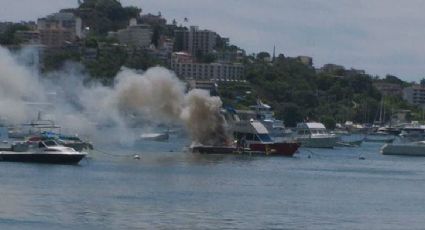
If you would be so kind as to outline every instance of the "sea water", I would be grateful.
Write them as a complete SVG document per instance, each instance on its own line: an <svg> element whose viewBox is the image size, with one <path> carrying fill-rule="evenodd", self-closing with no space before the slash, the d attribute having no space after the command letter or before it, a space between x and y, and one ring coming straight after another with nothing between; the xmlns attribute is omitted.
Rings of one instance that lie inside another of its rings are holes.
<svg viewBox="0 0 425 230"><path fill-rule="evenodd" d="M210 155L194 154L182 151L188 141L181 139L172 139L167 143L155 143L145 142L132 146L96 147L103 152L92 151L89 158L81 161L79 165L49 165L0 162L0 229L423 229L425 225L425 158L389 156L379 154L380 143L364 143L360 148L302 149L293 158ZM139 160L133 158L134 153L140 155Z"/></svg>

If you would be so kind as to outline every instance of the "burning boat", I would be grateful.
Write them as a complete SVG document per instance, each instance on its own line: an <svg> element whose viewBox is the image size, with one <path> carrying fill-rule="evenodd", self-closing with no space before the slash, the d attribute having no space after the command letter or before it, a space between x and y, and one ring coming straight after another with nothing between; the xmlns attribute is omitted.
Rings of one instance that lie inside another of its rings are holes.
<svg viewBox="0 0 425 230"><path fill-rule="evenodd" d="M270 137L269 132L265 126L259 121L251 119L252 120L241 120L237 114L231 111L228 111L224 113L227 123L227 132L232 134L232 137L228 138L222 145L214 145L210 146L198 145L191 148L193 152L205 153L236 154L265 155L263 156L293 156L300 146L300 144L296 142L276 142ZM230 139L234 139L234 141L227 141Z"/></svg>
<svg viewBox="0 0 425 230"><path fill-rule="evenodd" d="M272 140L267 129L260 121L254 120L248 121L241 121L237 122L232 125L233 132L237 145L238 152L265 155L289 156L293 156L300 146L300 144L296 142L276 142Z"/></svg>

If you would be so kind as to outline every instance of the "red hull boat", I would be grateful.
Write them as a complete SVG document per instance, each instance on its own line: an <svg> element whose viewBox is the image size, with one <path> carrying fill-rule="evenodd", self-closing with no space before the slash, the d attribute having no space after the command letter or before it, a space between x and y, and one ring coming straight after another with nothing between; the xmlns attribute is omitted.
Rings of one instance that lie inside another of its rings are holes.
<svg viewBox="0 0 425 230"><path fill-rule="evenodd" d="M256 152L260 152L266 155L275 156L293 156L296 152L300 146L300 144L295 142L283 142L281 143L272 143L268 144L258 143L254 143L249 145L249 149L252 151Z"/></svg>

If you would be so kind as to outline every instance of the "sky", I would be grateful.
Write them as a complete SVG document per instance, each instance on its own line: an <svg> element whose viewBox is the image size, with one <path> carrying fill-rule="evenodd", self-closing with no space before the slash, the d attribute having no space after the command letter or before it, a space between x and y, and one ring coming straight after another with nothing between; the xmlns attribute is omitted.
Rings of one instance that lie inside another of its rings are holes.
<svg viewBox="0 0 425 230"><path fill-rule="evenodd" d="M313 57L315 68L328 63L340 64L348 68L364 69L368 74L383 76L387 74L393 74L407 81L417 81L425 77L425 15L423 11L425 7L425 0L355 0L247 0L120 0L124 6L133 5L142 8L143 13L161 13L170 22L175 19L184 25L197 25L202 29L209 29L218 32L221 36L230 38L230 42L246 50L248 54L264 51L271 53L275 45L277 54L282 53L286 56L294 56L305 55ZM77 0L0 0L0 21L36 20L38 18L57 11L62 8L77 7ZM183 20L185 17L190 20L186 24Z"/></svg>

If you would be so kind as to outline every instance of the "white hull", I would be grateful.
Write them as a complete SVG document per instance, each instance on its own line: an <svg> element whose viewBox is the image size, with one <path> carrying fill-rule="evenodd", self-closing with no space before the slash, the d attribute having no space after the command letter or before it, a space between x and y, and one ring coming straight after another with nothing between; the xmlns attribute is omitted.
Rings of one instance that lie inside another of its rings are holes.
<svg viewBox="0 0 425 230"><path fill-rule="evenodd" d="M297 137L296 140L301 143L301 147L318 148L332 148L336 146L337 138L338 137L333 136L331 137Z"/></svg>
<svg viewBox="0 0 425 230"><path fill-rule="evenodd" d="M395 155L416 156L425 156L425 144L421 143L410 143L408 144L388 144L384 145L381 149L381 153L384 155Z"/></svg>
<svg viewBox="0 0 425 230"><path fill-rule="evenodd" d="M143 140L152 141L167 141L169 138L169 134L167 133L152 133L150 134L143 134L139 137Z"/></svg>

